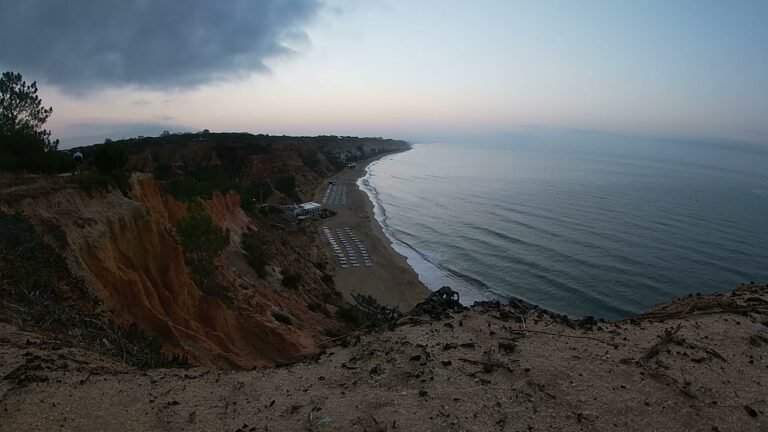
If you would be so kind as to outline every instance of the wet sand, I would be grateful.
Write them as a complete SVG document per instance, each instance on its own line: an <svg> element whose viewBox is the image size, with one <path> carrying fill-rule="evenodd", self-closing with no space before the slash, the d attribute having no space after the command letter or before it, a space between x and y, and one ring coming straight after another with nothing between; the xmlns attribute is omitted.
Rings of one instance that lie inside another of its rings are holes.
<svg viewBox="0 0 768 432"><path fill-rule="evenodd" d="M336 288L348 301L353 302L352 294L372 295L381 304L399 307L401 311L406 311L424 299L429 292L428 288L418 279L418 275L407 263L406 258L395 251L374 215L373 205L367 194L358 187L357 180L365 174L365 167L376 158L359 163L358 168L347 168L327 181L335 181L337 186L346 187L346 201L342 204L325 203L323 207L327 207L338 214L317 224L318 235L328 255L334 274ZM348 228L364 243L373 264L372 268L365 266L357 253L359 267L342 268L332 251L331 246L322 233L322 227L328 227L338 241L335 230ZM321 203L328 187L327 182L315 191L314 200Z"/></svg>

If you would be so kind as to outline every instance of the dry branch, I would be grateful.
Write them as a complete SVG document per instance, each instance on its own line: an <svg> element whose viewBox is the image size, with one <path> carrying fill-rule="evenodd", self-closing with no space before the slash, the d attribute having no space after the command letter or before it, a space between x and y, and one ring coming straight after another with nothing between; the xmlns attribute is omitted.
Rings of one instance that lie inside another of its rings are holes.
<svg viewBox="0 0 768 432"><path fill-rule="evenodd" d="M666 329L660 341L651 346L642 358L641 361L647 361L651 359L660 353L661 349L667 345L675 341L675 336L680 330L683 325L679 324L673 329Z"/></svg>

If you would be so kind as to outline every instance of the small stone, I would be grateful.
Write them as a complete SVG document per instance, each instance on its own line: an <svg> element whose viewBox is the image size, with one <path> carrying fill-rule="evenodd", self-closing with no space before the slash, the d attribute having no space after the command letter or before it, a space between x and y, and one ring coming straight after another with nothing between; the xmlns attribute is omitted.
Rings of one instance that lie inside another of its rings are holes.
<svg viewBox="0 0 768 432"><path fill-rule="evenodd" d="M752 417L757 417L758 415L757 411L748 405L744 405L744 409L747 414Z"/></svg>

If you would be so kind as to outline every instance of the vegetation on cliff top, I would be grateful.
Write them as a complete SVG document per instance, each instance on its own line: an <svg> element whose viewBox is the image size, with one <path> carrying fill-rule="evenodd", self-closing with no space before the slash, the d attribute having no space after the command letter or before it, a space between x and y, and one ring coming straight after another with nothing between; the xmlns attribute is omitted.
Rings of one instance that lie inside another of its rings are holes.
<svg viewBox="0 0 768 432"><path fill-rule="evenodd" d="M58 145L58 140L51 140L51 132L43 127L54 110L50 107L46 108L37 94L38 90L36 81L28 84L23 79L21 74L8 71L3 73L0 79L0 169L4 170L19 171L24 170L36 172L57 172L70 170L73 164L71 158L67 155L56 152Z"/></svg>
<svg viewBox="0 0 768 432"><path fill-rule="evenodd" d="M242 195L244 211L255 210L256 202L265 203L271 200L286 203L302 201L318 181L344 168L344 163L370 157L389 151L404 149L408 144L404 142L379 138L361 138L332 136L302 137L277 136L243 133L212 133L204 131L196 133L165 133L158 137L140 137L115 141L127 151L130 169L153 172L163 190L178 200L189 202L197 198L210 199L215 190L224 193L232 189ZM100 145L80 148L87 160L93 160Z"/></svg>

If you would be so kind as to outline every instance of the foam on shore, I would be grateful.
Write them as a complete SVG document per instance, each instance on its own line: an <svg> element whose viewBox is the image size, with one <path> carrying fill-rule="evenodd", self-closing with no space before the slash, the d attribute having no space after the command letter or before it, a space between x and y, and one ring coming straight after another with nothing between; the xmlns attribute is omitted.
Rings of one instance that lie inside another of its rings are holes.
<svg viewBox="0 0 768 432"><path fill-rule="evenodd" d="M421 282L433 291L445 286L449 286L461 294L461 303L469 305L477 301L496 299L488 290L483 290L482 282L453 270L440 265L438 258L420 251L399 237L397 232L388 223L388 214L380 193L372 181L376 175L372 169L382 161L393 157L396 155L389 155L371 162L365 167L365 174L357 180L357 187L364 192L373 205L374 217L381 227L383 232L392 244L392 248L398 253L406 257L407 262L418 275Z"/></svg>

